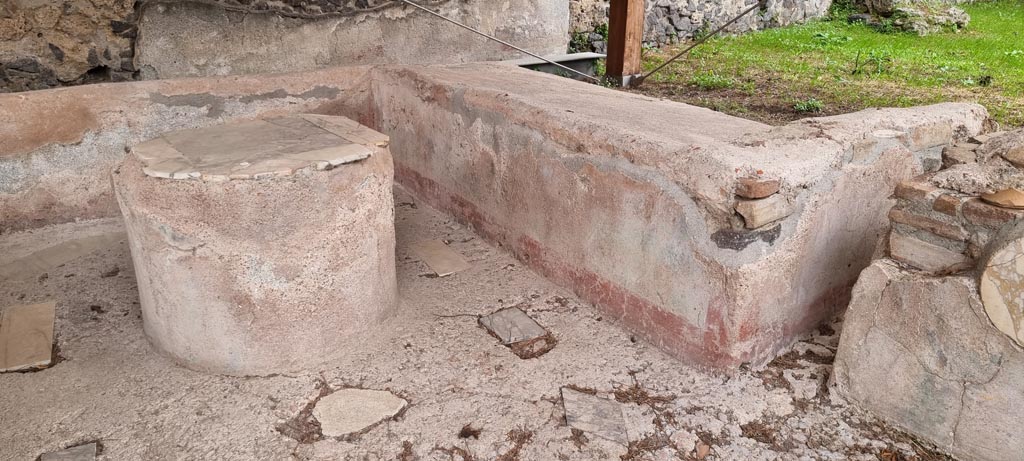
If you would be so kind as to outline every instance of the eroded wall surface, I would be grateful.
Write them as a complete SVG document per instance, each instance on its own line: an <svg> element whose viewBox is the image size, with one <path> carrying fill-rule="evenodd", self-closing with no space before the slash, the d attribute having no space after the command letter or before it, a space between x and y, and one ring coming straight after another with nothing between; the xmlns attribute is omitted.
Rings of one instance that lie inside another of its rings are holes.
<svg viewBox="0 0 1024 461"><path fill-rule="evenodd" d="M24 93L0 94L0 198L0 233L79 219L114 216L118 213L110 185L110 171L130 146L168 131L212 125L231 120L316 109L322 113L344 115L357 120L368 120L368 87L365 67L351 67L285 76L240 77L92 85Z"/></svg>
<svg viewBox="0 0 1024 461"><path fill-rule="evenodd" d="M305 71L340 65L448 63L521 57L512 50L392 0L291 0L276 2L236 0L69 0L61 2L38 0L6 0L0 3L0 92L35 90L88 83L195 76ZM533 51L545 54L564 53L568 40L568 0L417 0L417 3Z"/></svg>

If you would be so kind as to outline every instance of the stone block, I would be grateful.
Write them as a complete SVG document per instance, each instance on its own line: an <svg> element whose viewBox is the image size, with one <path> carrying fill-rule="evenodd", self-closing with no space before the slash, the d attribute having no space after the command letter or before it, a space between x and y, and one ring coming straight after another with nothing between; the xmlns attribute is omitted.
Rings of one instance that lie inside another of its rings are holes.
<svg viewBox="0 0 1024 461"><path fill-rule="evenodd" d="M944 193L937 196L933 202L932 209L949 216L956 217L958 216L959 209L963 202L961 197L948 193Z"/></svg>
<svg viewBox="0 0 1024 461"><path fill-rule="evenodd" d="M39 457L39 461L91 461L95 460L98 451L98 447L97 443L93 442L58 451L45 453Z"/></svg>
<svg viewBox="0 0 1024 461"><path fill-rule="evenodd" d="M968 237L967 231L957 224L942 221L905 210L897 208L893 208L889 213L889 217L891 221L908 225L915 228L920 229L945 238L958 241L965 241Z"/></svg>
<svg viewBox="0 0 1024 461"><path fill-rule="evenodd" d="M902 182L895 188L895 197L912 201L930 201L934 195L936 195L940 189L932 185L923 177L918 177Z"/></svg>
<svg viewBox="0 0 1024 461"><path fill-rule="evenodd" d="M774 195L767 198L752 200L738 200L735 206L736 212L742 216L746 228L753 229L759 228L766 225L784 218L792 214L794 210L788 199L781 195Z"/></svg>
<svg viewBox="0 0 1024 461"><path fill-rule="evenodd" d="M1014 210L988 204L977 198L973 198L965 201L961 208L963 215L967 221L973 224L986 227L992 229L997 229L1011 221L1019 219L1024 215L1024 211Z"/></svg>
<svg viewBox="0 0 1024 461"><path fill-rule="evenodd" d="M954 252L941 246L926 242L916 238L893 232L890 237L890 254L893 258L925 272L936 274L943 273L952 273L964 270L972 266L972 260L963 254Z"/></svg>
<svg viewBox="0 0 1024 461"><path fill-rule="evenodd" d="M750 178L738 178L735 192L737 196L747 199L759 199L767 197L778 192L780 188L780 182L776 179L772 179Z"/></svg>
<svg viewBox="0 0 1024 461"><path fill-rule="evenodd" d="M975 150L978 146L977 144L971 144L967 145L961 144L946 146L942 151L942 167L947 168L954 165L972 163L977 162L977 154Z"/></svg>
<svg viewBox="0 0 1024 461"><path fill-rule="evenodd" d="M1024 353L992 325L985 316L976 282L969 276L930 277L904 270L890 260L877 260L863 272L855 287L845 319L833 371L833 388L838 394L896 426L960 458L987 461L1017 459L1024 450L1024 417L1013 402L1020 400Z"/></svg>

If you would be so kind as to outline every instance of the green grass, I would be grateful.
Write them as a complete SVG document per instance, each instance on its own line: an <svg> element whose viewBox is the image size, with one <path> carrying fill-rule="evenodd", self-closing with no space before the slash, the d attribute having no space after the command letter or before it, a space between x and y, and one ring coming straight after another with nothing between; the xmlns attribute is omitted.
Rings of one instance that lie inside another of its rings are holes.
<svg viewBox="0 0 1024 461"><path fill-rule="evenodd" d="M833 15L834 19L736 36L716 38L697 48L690 55L653 76L641 91L707 105L723 105L712 101L717 98L729 98L748 102L769 112L763 118L794 118L782 108L797 112L795 101L815 100L831 114L879 106L901 107L947 101L975 101L985 105L994 119L1006 125L1024 126L1024 0L999 0L964 5L972 19L968 28L958 32L947 32L923 37L901 33L882 33L864 24L848 24L840 11ZM645 66L650 70L682 46L645 54Z"/></svg>

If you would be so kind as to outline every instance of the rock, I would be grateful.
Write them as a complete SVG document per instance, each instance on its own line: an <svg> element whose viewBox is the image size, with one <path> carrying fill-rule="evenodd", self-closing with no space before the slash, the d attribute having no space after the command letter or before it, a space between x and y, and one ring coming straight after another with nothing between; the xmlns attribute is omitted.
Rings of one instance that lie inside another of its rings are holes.
<svg viewBox="0 0 1024 461"><path fill-rule="evenodd" d="M1003 190L1013 188L1024 190L1024 172L1009 165L990 165L978 163L969 163L956 165L938 172L929 178L929 182L935 187L952 190L974 196L993 193Z"/></svg>
<svg viewBox="0 0 1024 461"><path fill-rule="evenodd" d="M1024 415L1017 404L1024 379L1024 352L1014 347L1004 335L993 327L985 315L974 278L970 276L929 277L903 270L891 260L877 260L863 271L852 293L833 370L833 388L837 394L892 424L936 445L960 459L994 460L1017 459L1024 450Z"/></svg>
<svg viewBox="0 0 1024 461"><path fill-rule="evenodd" d="M750 229L754 229L784 218L795 212L787 199L781 195L776 194L767 198L752 200L738 200L735 209L743 218L745 227Z"/></svg>
<svg viewBox="0 0 1024 461"><path fill-rule="evenodd" d="M629 441L621 404L613 400L604 399L590 394L563 387L561 391L566 420L567 424L572 427L608 440L628 446Z"/></svg>
<svg viewBox="0 0 1024 461"><path fill-rule="evenodd" d="M97 443L94 442L77 446L54 452L45 453L39 457L39 461L91 461L95 459L97 454L98 448Z"/></svg>
<svg viewBox="0 0 1024 461"><path fill-rule="evenodd" d="M479 323L493 335L512 350L520 358L527 359L539 357L554 348L558 341L543 327L517 307L510 307L479 318Z"/></svg>
<svg viewBox="0 0 1024 461"><path fill-rule="evenodd" d="M1018 189L1012 188L989 194L985 194L980 197L984 201L1001 207L1015 209L1024 209L1024 191Z"/></svg>
<svg viewBox="0 0 1024 461"><path fill-rule="evenodd" d="M387 391L349 388L339 390L324 397L319 400L313 410L313 415L320 424L323 435L329 437L340 437L363 431L386 419L394 417L407 405L407 401Z"/></svg>
<svg viewBox="0 0 1024 461"><path fill-rule="evenodd" d="M1024 346L1024 224L1016 223L1005 230L990 245L995 248L990 250L991 254L984 267L980 280L980 292L983 305L989 318L998 330L1004 333L1019 345Z"/></svg>
<svg viewBox="0 0 1024 461"><path fill-rule="evenodd" d="M982 158L992 158L998 155L1015 166L1020 168L1024 168L1024 128L1004 133L992 137L979 147L978 151Z"/></svg>
<svg viewBox="0 0 1024 461"><path fill-rule="evenodd" d="M890 253L892 258L905 263L917 269L934 274L958 272L970 268L973 263L971 259L964 255L934 244L923 241L913 237L903 235L894 231L890 237Z"/></svg>
<svg viewBox="0 0 1024 461"><path fill-rule="evenodd" d="M1006 133L1006 131L999 131L993 132L980 134L970 137L969 140L970 142L982 145L986 143L993 138L998 137Z"/></svg>
<svg viewBox="0 0 1024 461"><path fill-rule="evenodd" d="M37 304L6 307L0 320L0 372L14 371L46 367L52 362L53 338L56 302L51 301Z"/></svg>
<svg viewBox="0 0 1024 461"><path fill-rule="evenodd" d="M942 168L948 168L957 165L977 162L977 154L976 152L977 144L957 144L943 148L942 153Z"/></svg>
<svg viewBox="0 0 1024 461"><path fill-rule="evenodd" d="M780 181L776 179L772 179L750 178L738 178L735 193L737 196L748 199L761 199L772 195L778 192L780 188Z"/></svg>
<svg viewBox="0 0 1024 461"><path fill-rule="evenodd" d="M914 3L897 7L892 11L893 24L897 29L907 32L912 32L922 36L947 30L959 30L968 26L970 18L966 11L956 7L951 7L944 10L936 10L923 4Z"/></svg>

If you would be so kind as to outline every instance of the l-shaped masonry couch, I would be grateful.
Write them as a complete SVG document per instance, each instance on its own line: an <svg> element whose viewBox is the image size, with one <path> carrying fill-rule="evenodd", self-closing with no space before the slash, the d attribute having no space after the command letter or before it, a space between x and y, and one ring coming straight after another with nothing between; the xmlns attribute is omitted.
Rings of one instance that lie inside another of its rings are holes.
<svg viewBox="0 0 1024 461"><path fill-rule="evenodd" d="M110 188L110 170L131 146L170 130L206 126L233 120L304 112L345 116L389 135L397 182L429 204L455 217L556 283L571 290L683 362L728 372L747 362L756 367L845 306L855 279L884 245L894 186L936 162L943 146L980 132L988 116L983 108L972 104L947 104L907 109L868 110L840 116L813 118L773 127L688 105L656 99L496 63L479 63L449 66L390 66L333 68L312 72L105 84L0 95L0 233L70 221L119 215ZM765 211L773 221L753 229L736 213L738 181L744 178L779 180L780 188Z"/></svg>

